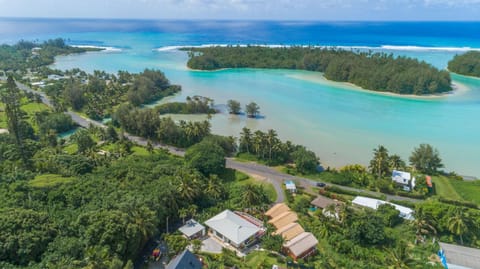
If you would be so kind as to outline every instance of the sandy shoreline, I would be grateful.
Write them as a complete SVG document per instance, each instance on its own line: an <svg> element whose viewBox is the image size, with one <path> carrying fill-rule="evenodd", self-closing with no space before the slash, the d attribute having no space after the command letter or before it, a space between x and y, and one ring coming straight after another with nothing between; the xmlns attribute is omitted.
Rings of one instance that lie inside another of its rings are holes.
<svg viewBox="0 0 480 269"><path fill-rule="evenodd" d="M285 69L288 71L301 71L310 72L307 74L290 74L286 76L301 80L308 81L320 84L326 84L336 86L340 86L347 90L351 90L365 92L372 94L394 97L399 98L421 100L432 100L443 99L449 97L462 95L469 91L469 88L463 84L458 82L452 83L453 91L437 94L420 95L408 94L399 94L391 92L377 91L366 89L349 82L339 82L330 80L324 77L323 73L310 71L300 70L293 70ZM211 70L207 70L195 69L186 66L187 70L191 71L200 72L212 72L223 71L233 69L244 69L242 68L223 68ZM281 69L265 69L268 70L283 70ZM246 69L256 69L254 68L243 68ZM472 77L473 78L480 79L480 78Z"/></svg>
<svg viewBox="0 0 480 269"><path fill-rule="evenodd" d="M71 47L84 48L89 49L87 48L94 49L100 49L101 51L108 52L118 52L122 51L121 49L113 47L104 46L86 45L70 45Z"/></svg>
<svg viewBox="0 0 480 269"><path fill-rule="evenodd" d="M349 90L365 92L372 94L408 99L425 100L431 100L442 99L453 96L458 96L463 94L470 90L469 88L462 84L457 82L453 83L452 84L453 91L448 92L439 94L421 95L405 94L400 94L389 92L385 92L369 90L348 82L338 82L326 79L323 75L323 73L316 74L296 74L288 75L288 77L312 82L326 85L324 84L335 86L342 86L343 89Z"/></svg>

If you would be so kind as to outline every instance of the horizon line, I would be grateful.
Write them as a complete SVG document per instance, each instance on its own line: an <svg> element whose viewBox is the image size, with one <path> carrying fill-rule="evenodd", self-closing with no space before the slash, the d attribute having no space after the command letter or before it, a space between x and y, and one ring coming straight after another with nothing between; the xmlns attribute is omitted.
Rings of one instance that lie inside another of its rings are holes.
<svg viewBox="0 0 480 269"><path fill-rule="evenodd" d="M13 20L100 20L121 21L119 20L128 21L128 20L135 21L230 21L259 22L325 22L323 23L334 22L368 22L377 23L381 22L388 23L404 23L408 22L415 23L437 23L456 22L460 23L464 22L473 23L480 23L480 20L421 20L417 19L407 20L382 20L372 19L368 20L364 19L346 19L332 20L310 19L260 19L252 18L248 19L238 18L234 19L224 18L193 18L189 19L183 18L133 18L111 17L29 17L15 16L11 17L5 16L0 16L0 20L8 19Z"/></svg>

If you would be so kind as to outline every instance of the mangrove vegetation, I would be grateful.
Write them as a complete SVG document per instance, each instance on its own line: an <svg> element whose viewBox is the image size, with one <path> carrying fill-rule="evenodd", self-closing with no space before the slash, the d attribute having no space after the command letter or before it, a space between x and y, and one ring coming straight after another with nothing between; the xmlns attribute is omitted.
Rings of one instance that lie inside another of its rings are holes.
<svg viewBox="0 0 480 269"><path fill-rule="evenodd" d="M405 57L395 57L391 54L366 52L356 52L333 48L303 47L290 47L274 48L255 46L233 46L223 47L217 46L202 48L189 48L189 56L188 67L201 70L214 70L224 68L259 68L294 69L322 72L327 79L340 82L349 82L365 89L376 91L419 95L444 93L452 90L450 74L446 71L441 71L427 63L416 59Z"/></svg>

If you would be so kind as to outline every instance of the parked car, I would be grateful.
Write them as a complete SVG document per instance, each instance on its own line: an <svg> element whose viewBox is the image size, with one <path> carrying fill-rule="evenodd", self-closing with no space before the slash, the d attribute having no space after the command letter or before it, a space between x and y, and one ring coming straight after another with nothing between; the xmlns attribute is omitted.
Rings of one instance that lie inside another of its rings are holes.
<svg viewBox="0 0 480 269"><path fill-rule="evenodd" d="M323 187L321 188L326 187L326 184L322 182L317 182L316 185L318 187Z"/></svg>

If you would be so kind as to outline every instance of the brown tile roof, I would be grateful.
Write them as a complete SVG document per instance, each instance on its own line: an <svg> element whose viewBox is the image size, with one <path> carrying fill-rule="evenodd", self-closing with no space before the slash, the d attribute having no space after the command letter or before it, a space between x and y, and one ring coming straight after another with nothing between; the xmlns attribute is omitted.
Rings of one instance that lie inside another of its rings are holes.
<svg viewBox="0 0 480 269"><path fill-rule="evenodd" d="M274 232L275 235L280 235L287 241L288 241L294 238L300 234L304 232L305 232L301 225L297 223L291 223Z"/></svg>
<svg viewBox="0 0 480 269"><path fill-rule="evenodd" d="M317 198L312 201L311 200L311 204L319 208L321 208L323 209L327 207L332 204L340 204L341 202L335 200L322 196L318 196Z"/></svg>
<svg viewBox="0 0 480 269"><path fill-rule="evenodd" d="M287 211L282 213L269 221L267 222L273 225L278 229L279 229L285 226L298 220L298 218L297 214L291 211Z"/></svg>
<svg viewBox="0 0 480 269"><path fill-rule="evenodd" d="M282 203L279 203L275 205L266 212L265 215L271 218L274 218L279 215L285 212L290 211L290 209L286 204Z"/></svg>
<svg viewBox="0 0 480 269"><path fill-rule="evenodd" d="M297 257L316 246L318 244L318 240L316 238L313 234L308 232L304 232L297 236L291 240L284 244L284 247L288 249L290 253L291 253Z"/></svg>

